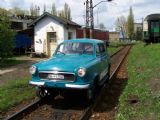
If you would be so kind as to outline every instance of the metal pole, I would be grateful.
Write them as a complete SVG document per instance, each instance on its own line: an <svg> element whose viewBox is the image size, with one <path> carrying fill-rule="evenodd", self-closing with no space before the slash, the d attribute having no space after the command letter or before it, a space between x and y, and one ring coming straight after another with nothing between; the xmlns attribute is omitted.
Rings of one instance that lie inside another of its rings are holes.
<svg viewBox="0 0 160 120"><path fill-rule="evenodd" d="M94 21L93 8L93 4L92 0L90 0L90 17L91 25L91 29L94 29Z"/></svg>
<svg viewBox="0 0 160 120"><path fill-rule="evenodd" d="M93 33L94 25L94 21L93 8L93 4L92 0L90 0L90 22L91 26L90 31L90 38L93 38Z"/></svg>
<svg viewBox="0 0 160 120"><path fill-rule="evenodd" d="M87 30L89 28L90 24L89 25L90 19L90 13L89 0L86 0L86 27L84 29L84 38L87 38L88 37Z"/></svg>
<svg viewBox="0 0 160 120"><path fill-rule="evenodd" d="M90 13L89 15L90 9L89 4L89 0L86 0L86 27L89 27L89 23Z"/></svg>

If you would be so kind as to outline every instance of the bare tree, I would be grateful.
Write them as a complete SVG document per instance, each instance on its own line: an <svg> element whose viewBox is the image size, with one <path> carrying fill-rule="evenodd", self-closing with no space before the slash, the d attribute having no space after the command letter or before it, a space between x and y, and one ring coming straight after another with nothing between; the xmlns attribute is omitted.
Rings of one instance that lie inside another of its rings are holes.
<svg viewBox="0 0 160 120"><path fill-rule="evenodd" d="M119 16L121 17L118 17L115 23L116 29L116 31L121 32L122 32L123 38L125 38L127 33L127 22L125 17L123 16Z"/></svg>
<svg viewBox="0 0 160 120"><path fill-rule="evenodd" d="M102 22L101 24L100 22L99 27L101 30L105 30L106 28L104 24Z"/></svg>
<svg viewBox="0 0 160 120"><path fill-rule="evenodd" d="M30 7L30 15L33 16L39 16L40 7L36 5L35 5L32 3Z"/></svg>
<svg viewBox="0 0 160 120"><path fill-rule="evenodd" d="M21 9L22 8L16 7L12 7L14 8L9 9L9 11L11 14L20 15L29 15L29 11Z"/></svg>
<svg viewBox="0 0 160 120"><path fill-rule="evenodd" d="M64 10L60 10L59 12L58 10L58 16L64 18L65 18L65 15Z"/></svg>
<svg viewBox="0 0 160 120"><path fill-rule="evenodd" d="M57 15L57 12L56 7L54 2L52 5L51 14L53 15Z"/></svg>
<svg viewBox="0 0 160 120"><path fill-rule="evenodd" d="M43 13L46 12L46 4L44 4L43 9Z"/></svg>
<svg viewBox="0 0 160 120"><path fill-rule="evenodd" d="M71 11L69 5L66 3L65 2L64 9L60 11L59 10L58 16L65 18L69 20L71 20Z"/></svg>

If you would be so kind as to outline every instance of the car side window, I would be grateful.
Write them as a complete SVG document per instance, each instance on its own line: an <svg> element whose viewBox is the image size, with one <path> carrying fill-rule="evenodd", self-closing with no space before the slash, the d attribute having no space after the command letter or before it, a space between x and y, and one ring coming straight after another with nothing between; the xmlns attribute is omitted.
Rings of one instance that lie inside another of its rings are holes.
<svg viewBox="0 0 160 120"><path fill-rule="evenodd" d="M100 48L98 44L96 47L96 55L99 56L100 54Z"/></svg>
<svg viewBox="0 0 160 120"><path fill-rule="evenodd" d="M105 52L105 48L104 44L100 44L98 45L99 47L100 53L104 53Z"/></svg>
<svg viewBox="0 0 160 120"><path fill-rule="evenodd" d="M98 56L106 52L106 49L104 44L102 43L98 44L97 44L96 48L96 52L97 56Z"/></svg>

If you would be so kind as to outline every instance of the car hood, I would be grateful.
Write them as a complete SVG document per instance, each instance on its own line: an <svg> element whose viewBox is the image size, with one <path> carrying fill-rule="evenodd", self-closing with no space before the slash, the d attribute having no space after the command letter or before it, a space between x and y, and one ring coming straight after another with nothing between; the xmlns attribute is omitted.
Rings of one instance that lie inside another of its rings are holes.
<svg viewBox="0 0 160 120"><path fill-rule="evenodd" d="M80 67L84 67L84 65L88 63L94 59L95 59L95 57L91 55L58 55L54 57L53 57L50 59L46 61L41 62L37 64L34 65L38 68L38 71L49 71L47 70L64 71L72 72L74 71Z"/></svg>

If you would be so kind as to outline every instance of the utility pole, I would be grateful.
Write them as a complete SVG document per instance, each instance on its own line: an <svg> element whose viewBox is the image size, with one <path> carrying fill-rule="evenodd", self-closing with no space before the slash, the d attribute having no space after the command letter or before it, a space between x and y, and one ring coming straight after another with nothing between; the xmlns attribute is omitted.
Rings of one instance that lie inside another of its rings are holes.
<svg viewBox="0 0 160 120"><path fill-rule="evenodd" d="M86 27L88 28L89 27L90 15L90 11L89 0L86 0Z"/></svg>
<svg viewBox="0 0 160 120"><path fill-rule="evenodd" d="M86 5L86 26L83 30L84 38L87 38L88 37L87 32L88 29L90 25L89 21L90 23L90 11L89 0L86 0L86 3L83 4Z"/></svg>
<svg viewBox="0 0 160 120"><path fill-rule="evenodd" d="M94 21L93 8L93 4L92 0L90 0L90 27L91 25L90 32L90 38L93 38L93 33L94 25Z"/></svg>
<svg viewBox="0 0 160 120"><path fill-rule="evenodd" d="M97 6L103 2L110 2L114 0L103 0L98 3L97 4L93 6L93 1L91 0L86 0L86 26L85 35L87 35L87 28L90 28L90 38L94 37L92 35L94 34L92 34L94 27L94 18L93 9Z"/></svg>
<svg viewBox="0 0 160 120"><path fill-rule="evenodd" d="M98 14L99 10L99 7L97 10L97 28L99 28L99 14L98 16L99 12Z"/></svg>
<svg viewBox="0 0 160 120"><path fill-rule="evenodd" d="M94 21L93 8L93 4L92 0L90 0L90 19L91 25L91 29L94 29Z"/></svg>

